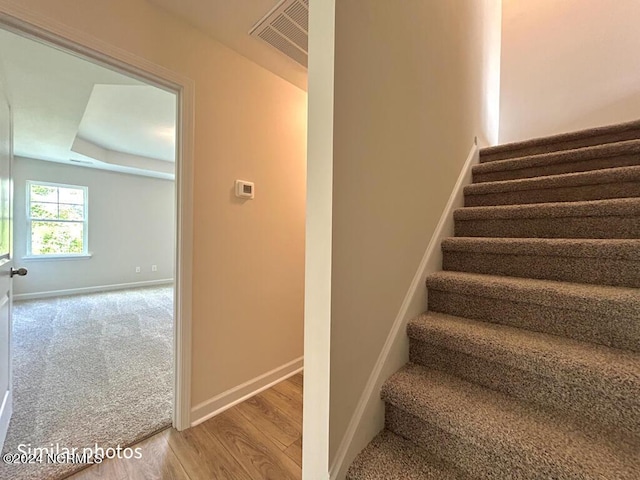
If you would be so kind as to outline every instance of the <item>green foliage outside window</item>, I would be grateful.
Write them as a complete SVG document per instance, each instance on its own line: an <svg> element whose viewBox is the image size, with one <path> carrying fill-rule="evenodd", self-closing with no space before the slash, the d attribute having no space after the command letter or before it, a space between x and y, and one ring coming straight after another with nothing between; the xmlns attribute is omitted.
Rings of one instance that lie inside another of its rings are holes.
<svg viewBox="0 0 640 480"><path fill-rule="evenodd" d="M85 210L85 201L86 189L62 186L36 184L32 182L29 186L29 213L31 228L31 255L79 254L86 253L84 242L86 225Z"/></svg>

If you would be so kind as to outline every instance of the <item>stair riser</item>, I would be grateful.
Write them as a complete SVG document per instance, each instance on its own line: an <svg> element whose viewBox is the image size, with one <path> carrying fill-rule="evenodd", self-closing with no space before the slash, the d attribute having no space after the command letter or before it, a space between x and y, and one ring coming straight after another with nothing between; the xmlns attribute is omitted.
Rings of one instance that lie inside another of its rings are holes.
<svg viewBox="0 0 640 480"><path fill-rule="evenodd" d="M531 255L519 255L495 253L480 253L456 251L443 251L443 270L538 279L640 288L640 261L593 257L570 257L535 255L533 250Z"/></svg>
<svg viewBox="0 0 640 480"><path fill-rule="evenodd" d="M543 165L518 169L493 171L491 172L474 171L472 175L473 183L481 183L495 181L511 180L569 173L573 173L598 170L610 168L640 165L640 154L632 154L615 156L584 160L570 161L562 163L551 163Z"/></svg>
<svg viewBox="0 0 640 480"><path fill-rule="evenodd" d="M614 183L553 188L546 188L495 193L465 195L465 206L469 207L482 206L512 205L523 204L600 200L620 198L640 197L640 181L638 182Z"/></svg>
<svg viewBox="0 0 640 480"><path fill-rule="evenodd" d="M543 332L617 348L640 351L640 318L632 315L626 316L616 312L608 316L602 314L558 308L553 308L541 305L452 292L428 289L428 307L431 311L527 329L533 331Z"/></svg>
<svg viewBox="0 0 640 480"><path fill-rule="evenodd" d="M620 429L631 437L637 436L640 431L640 389L637 385L611 384L605 378L554 369L556 365L533 367L528 371L508 365L496 359L480 357L437 345L439 339L434 338L433 342L427 343L414 339L410 339L410 361L431 368L455 375L466 380L512 396L521 400L556 409L582 421L595 423L608 430ZM442 342L446 343L449 339L443 337Z"/></svg>
<svg viewBox="0 0 640 480"><path fill-rule="evenodd" d="M459 220L455 220L455 236L467 237L542 238L560 238L629 239L640 238L640 217L634 216L583 217L533 218L510 218Z"/></svg>
<svg viewBox="0 0 640 480"><path fill-rule="evenodd" d="M472 439L456 435L435 426L394 406L387 403L385 407L385 420L386 428L399 435L410 440L426 450L431 454L454 465L474 478L492 480L498 479L505 480L512 480L553 478L560 480L575 478L555 465L546 463L539 458L534 458L515 448L509 448L506 443L495 441L490 443L476 442Z"/></svg>
<svg viewBox="0 0 640 480"><path fill-rule="evenodd" d="M588 135L584 137L566 141L561 141L545 144L529 146L524 148L518 148L490 154L480 152L480 163L521 157L561 151L623 141L640 139L640 129L630 129L624 131L599 135Z"/></svg>

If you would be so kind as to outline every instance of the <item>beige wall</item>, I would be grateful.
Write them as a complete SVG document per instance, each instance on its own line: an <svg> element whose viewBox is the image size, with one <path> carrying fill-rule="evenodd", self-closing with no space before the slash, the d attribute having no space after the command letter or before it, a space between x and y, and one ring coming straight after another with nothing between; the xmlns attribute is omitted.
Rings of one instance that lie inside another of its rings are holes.
<svg viewBox="0 0 640 480"><path fill-rule="evenodd" d="M13 294L30 294L61 290L173 279L174 275L173 261L175 232L175 202L174 181L127 174L24 158L15 158L13 173L14 195L14 255L18 264L28 268L29 275L13 283ZM24 260L29 232L26 217L26 180L68 184L88 187L89 252L93 257L86 259ZM141 273L134 272L136 265L141 267ZM157 271L151 271L151 265L157 265Z"/></svg>
<svg viewBox="0 0 640 480"><path fill-rule="evenodd" d="M193 79L196 86L194 187L193 358L192 404L196 404L301 356L302 346L306 122L306 94L302 91L143 0L20 0L16 3ZM242 203L231 194L236 177L256 182L256 199Z"/></svg>
<svg viewBox="0 0 640 480"><path fill-rule="evenodd" d="M488 70L497 68L500 4L496 1L463 0L430 2L372 0L365 3L348 0L336 3L335 86L333 173L333 227L331 341L330 458L334 458L368 379L452 189L476 136L482 139L495 138L497 125L488 113L497 111L495 90L488 94ZM381 428L382 406L380 402L366 414L363 423L369 430ZM407 359L406 342L393 353L400 364ZM347 457L354 454L370 437L371 433L357 439Z"/></svg>
<svg viewBox="0 0 640 480"><path fill-rule="evenodd" d="M533 1L503 0L503 31L500 139L501 143L630 120L640 119L640 62L637 55L640 50L640 2L633 0L540 0Z"/></svg>

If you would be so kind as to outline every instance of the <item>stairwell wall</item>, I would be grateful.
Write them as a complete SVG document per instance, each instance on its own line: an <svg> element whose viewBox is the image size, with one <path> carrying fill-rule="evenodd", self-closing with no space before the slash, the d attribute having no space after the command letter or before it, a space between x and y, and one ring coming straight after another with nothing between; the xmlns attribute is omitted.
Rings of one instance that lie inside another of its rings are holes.
<svg viewBox="0 0 640 480"><path fill-rule="evenodd" d="M342 444L366 385L457 178L476 135L484 145L497 139L497 71L499 64L501 2L495 0L459 0L448 2L393 2L374 0L365 3L354 1L337 2L335 17L335 79L333 158L333 233L332 237L330 391L329 446L331 463L344 456L345 466L382 426L383 406L367 410L351 445ZM392 352L389 361L400 366L408 360L406 341ZM407 315L414 315L427 308L425 302ZM336 466L333 475L340 478L344 469Z"/></svg>
<svg viewBox="0 0 640 480"><path fill-rule="evenodd" d="M538 0L534 2L504 0L502 33L500 139L502 143L633 120L640 119L640 63L637 57L640 46L638 27L640 23L640 3L636 0Z"/></svg>

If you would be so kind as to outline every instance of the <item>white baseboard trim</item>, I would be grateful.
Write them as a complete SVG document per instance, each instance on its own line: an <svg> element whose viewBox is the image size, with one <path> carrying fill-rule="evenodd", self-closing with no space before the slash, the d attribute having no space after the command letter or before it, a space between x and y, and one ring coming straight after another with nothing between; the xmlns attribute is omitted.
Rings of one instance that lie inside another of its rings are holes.
<svg viewBox="0 0 640 480"><path fill-rule="evenodd" d="M174 283L174 279L158 279L160 280L155 280L117 284L67 289L32 293L18 294L13 295L13 301L48 298L53 297L73 295L127 289L155 286L170 284Z"/></svg>
<svg viewBox="0 0 640 480"><path fill-rule="evenodd" d="M402 303L388 336L370 375L335 456L329 471L331 480L344 478L348 467L357 453L362 450L380 428L374 428L367 435L358 435L358 445L354 445L354 439L362 423L365 412L372 401L379 399L380 389L385 379L383 373L398 339L399 335L405 335L406 325L410 318L420 313L411 311L420 308L424 311L424 299L426 295L425 281L428 275L442 269L442 260L441 243L444 238L453 236L454 230L453 211L464 205L464 186L471 183L471 167L479 161L479 150L475 141L464 164L450 196ZM396 371L402 365L397 365Z"/></svg>
<svg viewBox="0 0 640 480"><path fill-rule="evenodd" d="M259 393L288 378L303 370L303 356L296 359L228 390L205 401L194 406L191 411L191 427L195 426L213 417Z"/></svg>

